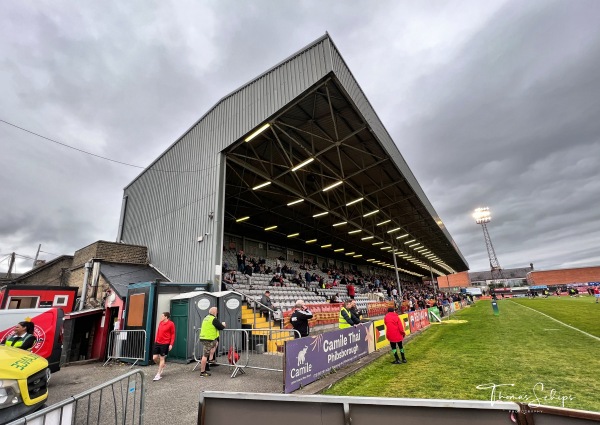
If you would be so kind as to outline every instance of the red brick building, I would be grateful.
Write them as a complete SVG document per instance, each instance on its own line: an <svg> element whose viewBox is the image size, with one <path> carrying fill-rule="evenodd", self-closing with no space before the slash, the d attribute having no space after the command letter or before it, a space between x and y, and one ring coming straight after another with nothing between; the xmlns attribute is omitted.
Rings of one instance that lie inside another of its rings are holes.
<svg viewBox="0 0 600 425"><path fill-rule="evenodd" d="M527 281L529 285L558 285L593 282L600 282L600 266L593 266L595 267L590 267L566 269L539 271L533 271L527 274Z"/></svg>

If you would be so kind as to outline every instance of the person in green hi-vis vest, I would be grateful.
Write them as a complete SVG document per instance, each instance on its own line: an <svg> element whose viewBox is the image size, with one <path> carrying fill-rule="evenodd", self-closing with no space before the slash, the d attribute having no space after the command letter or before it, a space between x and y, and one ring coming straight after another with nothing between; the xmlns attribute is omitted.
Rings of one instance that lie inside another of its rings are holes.
<svg viewBox="0 0 600 425"><path fill-rule="evenodd" d="M36 339L33 334L34 325L33 322L27 321L17 323L14 328L14 334L1 343L2 345L11 346L15 348L19 348L24 350L31 351L32 347L36 343Z"/></svg>
<svg viewBox="0 0 600 425"><path fill-rule="evenodd" d="M215 352L217 345L220 331L225 329L225 322L219 322L217 318L218 311L217 307L212 307L209 309L209 313L203 320L200 335L200 340L203 346L203 355L201 361L201 370L200 377L206 377L211 375L207 368L208 358Z"/></svg>

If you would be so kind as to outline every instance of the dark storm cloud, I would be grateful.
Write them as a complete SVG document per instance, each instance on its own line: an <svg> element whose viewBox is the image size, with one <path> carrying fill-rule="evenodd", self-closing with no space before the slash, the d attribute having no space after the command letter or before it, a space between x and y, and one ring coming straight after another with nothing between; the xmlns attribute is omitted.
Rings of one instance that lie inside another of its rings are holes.
<svg viewBox="0 0 600 425"><path fill-rule="evenodd" d="M590 206L600 195L598 172L593 159L600 156L599 84L596 77L600 55L597 2L473 2L469 3L355 2L353 7L341 7L339 2L254 2L133 2L82 6L60 3L10 4L0 19L0 118L100 155L146 167L220 99L328 31L473 270L488 268L483 236L469 215L476 206L489 205L495 215L490 230L502 266L524 266L533 261L538 267L597 264L598 217ZM39 242L48 253L68 254L98 239L115 240L123 188L142 170L118 165L54 145L0 124L0 147L4 160L0 173L3 201L0 205L0 255L13 251L33 256Z"/></svg>

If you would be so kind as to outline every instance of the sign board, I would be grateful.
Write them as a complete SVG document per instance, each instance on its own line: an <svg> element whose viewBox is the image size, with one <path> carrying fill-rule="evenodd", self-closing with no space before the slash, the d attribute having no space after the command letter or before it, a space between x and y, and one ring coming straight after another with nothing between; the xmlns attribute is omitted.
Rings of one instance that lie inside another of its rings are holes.
<svg viewBox="0 0 600 425"><path fill-rule="evenodd" d="M354 362L358 359L368 354L369 340L373 339L371 331L371 322L344 329L331 331L323 334L287 341L285 347L284 393L290 393L305 385L315 381L332 370Z"/></svg>

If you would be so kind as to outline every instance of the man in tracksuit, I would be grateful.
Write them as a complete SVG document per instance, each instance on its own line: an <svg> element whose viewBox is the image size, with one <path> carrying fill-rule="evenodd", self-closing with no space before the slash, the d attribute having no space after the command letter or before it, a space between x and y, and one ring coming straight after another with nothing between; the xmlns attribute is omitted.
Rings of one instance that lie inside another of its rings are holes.
<svg viewBox="0 0 600 425"><path fill-rule="evenodd" d="M207 360L214 352L217 346L217 341L219 337L219 331L224 330L225 328L225 323L218 322L217 315L218 311L217 307L211 307L209 310L209 314L205 317L202 323L200 335L200 340L203 346L203 355L201 361L201 377L207 377L211 375L207 370Z"/></svg>
<svg viewBox="0 0 600 425"><path fill-rule="evenodd" d="M294 333L294 338L296 339L309 336L309 320L313 318L313 314L306 306L303 300L297 300L295 306L295 310L292 314L290 318L290 322L292 326L299 333Z"/></svg>

